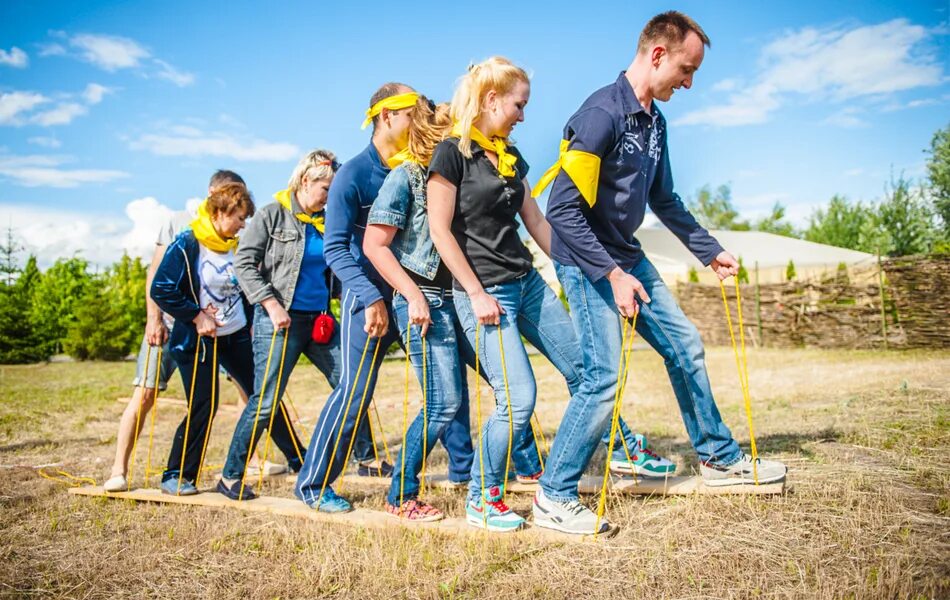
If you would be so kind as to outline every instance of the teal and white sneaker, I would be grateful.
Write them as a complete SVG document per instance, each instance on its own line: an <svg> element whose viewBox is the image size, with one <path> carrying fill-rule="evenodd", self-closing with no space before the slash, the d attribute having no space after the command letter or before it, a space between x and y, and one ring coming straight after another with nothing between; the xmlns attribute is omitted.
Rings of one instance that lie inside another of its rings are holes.
<svg viewBox="0 0 950 600"><path fill-rule="evenodd" d="M476 501L469 501L466 506L466 519L468 524L494 532L512 532L524 527L525 520L514 512L502 500L501 493L498 486L492 486Z"/></svg>
<svg viewBox="0 0 950 600"><path fill-rule="evenodd" d="M634 474L647 477L665 477L673 474L677 466L670 460L655 453L649 446L645 437L641 434L636 434L636 443L634 447L629 449L631 454L629 461L621 448L622 458L612 458L610 464L610 472L616 475L629 475Z"/></svg>

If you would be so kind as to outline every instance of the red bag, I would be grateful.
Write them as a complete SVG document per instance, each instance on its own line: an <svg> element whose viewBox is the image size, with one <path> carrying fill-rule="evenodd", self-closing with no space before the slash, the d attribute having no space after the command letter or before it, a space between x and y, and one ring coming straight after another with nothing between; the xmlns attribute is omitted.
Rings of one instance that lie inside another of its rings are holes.
<svg viewBox="0 0 950 600"><path fill-rule="evenodd" d="M317 343L324 345L329 343L335 331L335 320L330 314L322 313L315 318L312 331L312 340Z"/></svg>

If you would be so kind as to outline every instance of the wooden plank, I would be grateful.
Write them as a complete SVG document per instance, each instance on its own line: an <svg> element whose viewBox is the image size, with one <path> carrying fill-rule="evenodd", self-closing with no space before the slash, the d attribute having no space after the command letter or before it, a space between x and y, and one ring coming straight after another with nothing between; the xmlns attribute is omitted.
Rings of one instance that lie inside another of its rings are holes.
<svg viewBox="0 0 950 600"><path fill-rule="evenodd" d="M158 489L137 489L127 492L110 493L103 490L101 486L82 486L68 489L69 493L74 495L126 499L149 502L206 507L273 514L321 522L378 529L398 527L426 529L451 535L472 535L491 536L496 535L471 526L463 518L448 518L432 523L415 523L395 518L385 512L358 508L349 513L333 514L313 510L297 499L262 496L250 501L235 501L209 490L190 496L175 496L164 494ZM509 534L520 538L533 539L549 542L568 542L573 543L595 541L594 536L581 536L566 534L528 524L523 530ZM595 539L606 539L616 534L618 529L615 525L609 532L600 535Z"/></svg>
<svg viewBox="0 0 950 600"><path fill-rule="evenodd" d="M159 403L162 405L179 406L185 408L187 407L187 400L176 398L159 396ZM238 407L236 404L225 403L218 406L218 411L236 411ZM133 399L130 397L117 397L115 402L120 403L127 404Z"/></svg>
<svg viewBox="0 0 950 600"><path fill-rule="evenodd" d="M694 494L709 495L774 495L783 493L787 490L786 481L758 485L706 486L701 476L673 476L666 478L652 478L640 477L636 482L631 478L612 477L607 488L613 492L626 495L690 495ZM389 487L391 478L365 477L346 475L342 478L345 485ZM578 487L580 494L600 494L603 478L594 476L583 477ZM450 483L446 475L427 475L426 480L428 485L442 489L467 489ZM523 484L511 480L507 491L514 493L534 493L538 488L537 484ZM286 477L288 482L296 482L296 475Z"/></svg>

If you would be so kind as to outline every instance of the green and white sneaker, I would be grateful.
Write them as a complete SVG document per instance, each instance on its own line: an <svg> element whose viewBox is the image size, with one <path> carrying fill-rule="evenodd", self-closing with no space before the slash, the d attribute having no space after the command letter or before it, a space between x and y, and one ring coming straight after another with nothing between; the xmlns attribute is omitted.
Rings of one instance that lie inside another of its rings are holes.
<svg viewBox="0 0 950 600"><path fill-rule="evenodd" d="M635 447L629 448L631 455L628 461L625 452L622 459L612 458L610 464L610 472L616 475L629 475L634 474L647 477L665 477L673 474L677 466L670 460L655 453L648 445L645 437L641 434L636 434L637 441Z"/></svg>
<svg viewBox="0 0 950 600"><path fill-rule="evenodd" d="M757 479L758 484L771 483L784 480L787 473L787 468L782 462L766 460L759 458L753 463L751 456L744 453L737 461L729 465L721 465L704 462L700 464L700 470L706 486L721 486L755 484Z"/></svg>
<svg viewBox="0 0 950 600"><path fill-rule="evenodd" d="M494 532L512 532L524 527L525 520L514 512L502 500L501 493L498 486L493 486L483 493L483 496L476 501L469 501L466 506L466 519L468 524Z"/></svg>

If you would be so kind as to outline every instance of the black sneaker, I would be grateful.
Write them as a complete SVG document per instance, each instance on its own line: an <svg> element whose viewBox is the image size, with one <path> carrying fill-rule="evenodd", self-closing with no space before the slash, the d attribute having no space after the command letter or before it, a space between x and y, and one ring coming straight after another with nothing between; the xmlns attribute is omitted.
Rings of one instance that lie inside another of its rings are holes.
<svg viewBox="0 0 950 600"><path fill-rule="evenodd" d="M253 500L257 497L251 485L246 483L245 483L242 495L241 491L241 479L236 480L232 486L228 487L222 479L217 482L216 491L224 495L231 500Z"/></svg>
<svg viewBox="0 0 950 600"><path fill-rule="evenodd" d="M363 464L359 464L358 469L358 475L364 477L383 477L387 478L392 476L394 469L392 465L382 460L381 466L377 467Z"/></svg>

